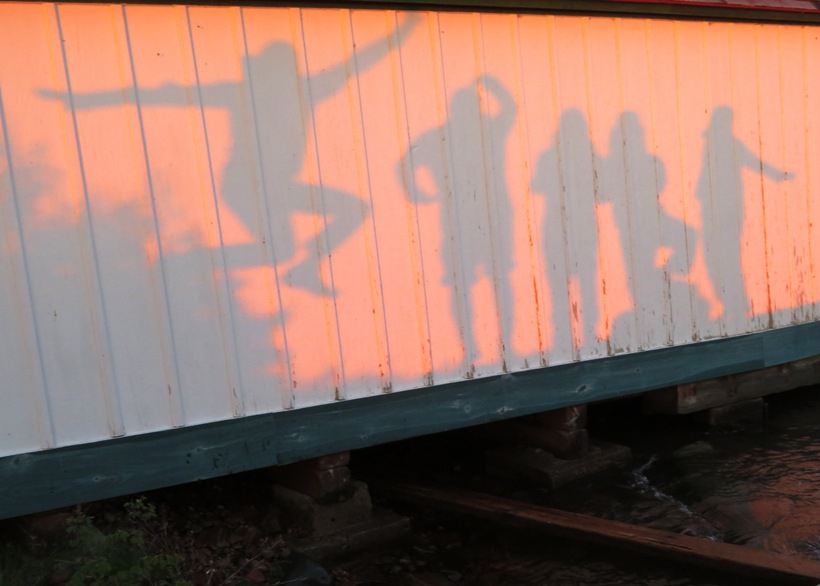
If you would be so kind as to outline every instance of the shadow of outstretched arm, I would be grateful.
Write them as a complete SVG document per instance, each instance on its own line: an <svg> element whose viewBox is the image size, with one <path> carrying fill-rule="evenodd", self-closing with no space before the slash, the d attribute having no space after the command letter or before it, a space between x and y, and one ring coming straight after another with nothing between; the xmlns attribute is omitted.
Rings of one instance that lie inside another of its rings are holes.
<svg viewBox="0 0 820 586"><path fill-rule="evenodd" d="M232 83L219 83L200 86L199 90L195 87L169 83L152 88L139 88L129 87L98 92L80 93L76 92L70 93L42 89L37 92L40 97L49 100L59 101L67 108L72 107L78 110L85 110L135 104L186 107L197 107L201 105L213 107L229 107L231 93L236 84Z"/></svg>
<svg viewBox="0 0 820 586"><path fill-rule="evenodd" d="M390 45L386 42L389 35L371 43L363 48L357 49L355 55L349 59L341 62L321 73L311 74L312 84L312 96L315 101L321 101L333 95L341 89L348 81L350 72L355 67L358 74L362 73L377 63L389 53ZM396 29L395 33L398 38L400 45L406 40L410 33L421 21L421 16L411 12Z"/></svg>
<svg viewBox="0 0 820 586"><path fill-rule="evenodd" d="M777 182L794 180L794 173L791 173L765 161L739 141L737 141L736 146L740 151L739 158L744 166L748 168L759 172L763 175Z"/></svg>

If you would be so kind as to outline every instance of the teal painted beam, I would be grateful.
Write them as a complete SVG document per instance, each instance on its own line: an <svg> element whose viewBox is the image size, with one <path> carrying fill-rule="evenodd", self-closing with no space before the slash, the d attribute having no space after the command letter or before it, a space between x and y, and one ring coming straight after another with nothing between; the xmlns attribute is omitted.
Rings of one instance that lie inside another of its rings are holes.
<svg viewBox="0 0 820 586"><path fill-rule="evenodd" d="M760 369L820 354L820 321L776 330L497 376L265 415L260 415L71 447L0 458L0 519L9 517L296 461L301 459L510 418L566 406L626 396L683 383Z"/></svg>

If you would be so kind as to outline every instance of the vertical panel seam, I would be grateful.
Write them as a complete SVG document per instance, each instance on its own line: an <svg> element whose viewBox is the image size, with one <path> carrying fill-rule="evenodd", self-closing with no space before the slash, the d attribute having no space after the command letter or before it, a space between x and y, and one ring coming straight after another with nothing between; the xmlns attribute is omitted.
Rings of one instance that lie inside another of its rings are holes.
<svg viewBox="0 0 820 586"><path fill-rule="evenodd" d="M26 289L29 305L31 309L31 319L38 360L40 386L37 392L37 406L38 412L37 423L40 434L41 446L45 449L53 447L55 443L55 430L54 421L49 407L47 379L39 324L35 307L30 267L29 267L24 225L20 210L19 195L7 119L2 93L2 87L0 87L0 125L6 144L6 155L15 219L18 229L23 269Z"/></svg>
<svg viewBox="0 0 820 586"><path fill-rule="evenodd" d="M772 290L771 275L769 270L771 257L769 247L769 238L767 226L766 202L764 180L764 176L762 172L758 174L761 192L763 240L764 246L764 265L766 268L766 284L768 308L768 329L774 328L774 308L772 302ZM762 120L763 114L761 110L761 102L760 98L762 89L760 75L760 40L759 35L760 29L758 25L754 25L754 32L755 60L756 67L755 72L756 93L758 97L757 104L758 142L758 149L762 163L764 156L763 150L762 129Z"/></svg>
<svg viewBox="0 0 820 586"><path fill-rule="evenodd" d="M599 161L597 160L595 147L590 135L590 158L592 170L594 208L593 219L597 236L597 248L596 269L600 284L596 281L598 292L595 299L601 312L596 312L598 321L603 316L606 332L611 330L611 318L609 305L603 292L607 290L608 276L606 265L603 261L605 254L604 247L604 240L601 236L601 225L599 221L597 212L601 202L600 181L598 174ZM590 132L596 123L596 118L590 101L593 94L591 84L591 54L589 26L591 18L586 16L581 22L584 52L584 75L587 92L586 108ZM583 316L584 322L584 329L592 334L592 339L583 343L585 347L597 353L599 351L598 324L588 324ZM611 341L608 336L604 342L605 351L608 356L612 354Z"/></svg>
<svg viewBox="0 0 820 586"><path fill-rule="evenodd" d="M678 153L679 153L681 201L684 227L692 226L692 214L688 200L686 177L691 165L685 156L683 130L686 126L682 111L682 82L681 75L679 26L678 22L673 22L673 39L676 97L677 129ZM700 338L700 334L697 322L697 314L695 310L694 287L692 287L692 280L691 269L697 256L697 242L691 243L688 230L684 230L684 242L687 259L686 265L689 269L689 276L687 274L689 307L690 311L690 336L692 341L696 341ZM700 231L702 236L703 227L701 222Z"/></svg>
<svg viewBox="0 0 820 586"><path fill-rule="evenodd" d="M416 249L410 252L412 258L418 257L418 267L420 282L416 281L414 272L414 295L417 311L419 306L419 296L423 307L423 316L420 320L419 329L423 340L422 353L426 360L426 372L423 373L425 386L432 386L434 382L434 365L425 262L423 251L421 226L418 211L418 202L405 204L406 216L410 216L407 220L417 236ZM415 180L412 143L410 132L409 112L407 106L407 85L405 81L405 72L402 46L399 42L397 51L398 73L398 78L394 83L394 92L401 101L406 143L406 159L409 163L409 170L407 164L403 165L402 174L403 187L408 194L412 193L415 199L417 192ZM397 115L397 132L400 132L401 113ZM421 295L417 292L420 285ZM429 22L429 13L426 18Z"/></svg>
<svg viewBox="0 0 820 586"><path fill-rule="evenodd" d="M657 206L656 213L657 222L656 233L659 243L663 243L663 220L665 213L661 199L661 189L659 173L659 165L663 167L664 163L661 158L654 155L658 150L657 121L657 100L655 84L650 84L648 91L650 114L651 141L653 156L655 160L655 166L653 172ZM674 318L672 308L671 279L668 265L663 265L663 298L662 308L666 339L666 345L671 346L674 342ZM654 79L654 71L652 55L650 48L650 29L652 21L644 19L643 24L644 35L643 40L649 80ZM668 177L668 173L664 169L664 177Z"/></svg>
<svg viewBox="0 0 820 586"><path fill-rule="evenodd" d="M335 385L334 391L336 400L344 400L347 386L341 339L341 326L339 318L339 310L335 292L335 285L333 274L332 251L330 251L327 230L323 230L324 242L321 243L326 254L330 283L331 298L329 302L326 295L323 304L325 308L326 324L334 332L328 332L330 338L334 338L331 353L337 359L338 371L333 373ZM304 9L290 9L297 10L299 15L298 23L304 59L305 75L304 89L300 86L300 97L304 106L305 99L309 104L309 120L313 141L314 157L317 175L315 179L316 183L311 183L311 190L318 190L318 197L323 221L326 227L326 208L324 194L324 185L319 154L319 143L315 115L315 109L310 82L310 66L308 58L307 44L304 26ZM317 248L317 255L319 270L324 259L319 254L322 248ZM332 314L332 320L328 319L328 314ZM296 34L295 26L291 33ZM328 306L332 309L328 313ZM339 17L341 22L341 13Z"/></svg>
<svg viewBox="0 0 820 586"><path fill-rule="evenodd" d="M113 350L107 314L107 310L96 243L96 239L89 192L77 117L74 100L67 55L63 37L63 32L59 6L55 4L54 9L56 23L59 37L68 97L70 105L74 139L76 144L77 160L81 179L85 212L88 224L88 236L91 252L96 294L99 300L102 324L103 341L95 340L96 350L101 352L103 343L107 349L105 360L109 370L100 369L103 398L106 409L109 427L112 436L120 436L126 433L124 426L119 394L120 390L113 359ZM94 317L94 308L89 308L95 338L99 335L97 331L98 326ZM87 301L92 302L91 295ZM81 242L81 252L84 248Z"/></svg>
<svg viewBox="0 0 820 586"><path fill-rule="evenodd" d="M245 414L244 398L244 385L238 354L236 330L233 317L235 311L231 284L231 278L227 263L223 237L222 222L212 157L210 139L206 118L195 43L190 14L190 6L185 6L185 18L187 25L196 90L208 169L208 175L219 241L219 258L222 270L225 276L225 282L224 286L227 308L227 314L220 306L219 313L223 353L227 363L233 362L233 369L227 364L228 385L229 399L232 405L233 414L236 418ZM220 288L216 274L211 274L217 294L217 303L221 306L218 292ZM234 352L225 347L225 328L230 332L230 341ZM238 379L234 382L240 387L237 393L232 380L234 374ZM229 360L228 354L233 354Z"/></svg>
<svg viewBox="0 0 820 586"><path fill-rule="evenodd" d="M555 335L555 300L558 294L567 296L569 303L570 281L569 274L570 258L569 254L567 198L566 173L564 168L565 160L565 137L559 124L555 140L556 161L560 187L559 195L560 219L563 246L562 251L564 270L564 278L565 290L561 292L556 291L554 285L551 290L553 310L553 340L558 339ZM558 72L557 59L557 50L555 44L555 20L559 17L547 16L547 29L549 40L549 56L552 71ZM558 121L561 117L561 93L560 84L557 76L553 76L550 84L552 89L554 110L553 115ZM571 353L574 361L580 361L580 344L573 326L571 315L566 316L569 320ZM554 351L555 341L551 347Z"/></svg>
<svg viewBox="0 0 820 586"><path fill-rule="evenodd" d="M376 274L378 283L374 285L371 274L369 280L374 314L378 305L381 315L381 330L374 324L374 335L378 352L379 372L383 392L390 392L392 388L392 368L390 356L390 343L387 334L387 320L384 295L384 288L380 252L378 242L378 234L372 184L370 173L370 158L363 126L365 117L361 95L361 85L355 39L355 35L351 11L349 14L350 37L347 41L352 43L353 48L352 55L355 73L353 77L356 84L355 101L358 105L358 120L351 120L353 126L357 126L362 142L361 147L364 164L365 176L364 181L359 176L359 184L365 183L370 204L369 209L369 215L374 246L374 250L369 252L369 238L365 237L367 255L375 254ZM357 171L360 175L362 170L357 157ZM351 103L354 96L349 96ZM371 263L368 258L368 268ZM384 358L384 365L380 364Z"/></svg>
<svg viewBox="0 0 820 586"><path fill-rule="evenodd" d="M522 58L520 19L519 15L510 15L510 39L514 60L518 65L515 69L515 90L520 102L515 124L519 143L524 159L522 166L522 178L526 200L526 219L528 231L529 259L530 270L534 277L533 294L540 366L547 366L549 363L545 337L544 324L548 319L542 313L545 304L542 297L545 287L546 266L542 249L544 237L534 216L534 197L531 179L533 164L533 157L525 128L529 115L527 103L527 87Z"/></svg>
<svg viewBox="0 0 820 586"><path fill-rule="evenodd" d="M259 175L262 190L265 213L265 226L267 234L272 235L268 239L272 261L274 266L273 272L277 299L279 306L278 320L282 338L283 350L287 367L287 397L282 396L283 408L292 409L295 403L295 393L293 383L293 366L291 358L286 325L284 317L285 313L279 273L275 268L278 264L278 260L271 221L270 199L265 174L262 170ZM261 165L263 160L262 147L256 122L257 118L257 106L254 88L253 73L250 66L247 32L245 21L245 7L239 7L242 32L245 55L243 66L247 72L247 78L250 89L251 112L254 121L252 125L258 159Z"/></svg>
<svg viewBox="0 0 820 586"><path fill-rule="evenodd" d="M452 227L458 222L450 215L456 212L453 207L456 200L455 185L452 180L453 144L448 113L448 91L444 60L444 50L441 43L441 13L435 13L435 22L437 30L433 36L436 41L433 48L439 51L433 58L434 64L437 56L440 69L435 76L439 127L443 141L448 144L441 146L442 166L443 202L449 198L452 203L442 205L447 219L446 225L451 232L441 235L443 239L450 238L451 242L447 247L450 252L450 270L453 277L451 294L455 300L458 315L453 317L458 320L459 329L463 351L463 377L469 379L474 376L476 350L472 343L472 336L467 336L465 332L472 331L473 323L465 324L471 317L466 312L461 295L470 294L466 289L463 273L460 269L459 256L460 246L456 246L453 241L458 241L458 234L452 233ZM431 27L435 24L431 22Z"/></svg>
<svg viewBox="0 0 820 586"><path fill-rule="evenodd" d="M179 427L185 425L185 407L183 399L177 348L177 343L168 287L167 271L163 244L161 234L159 216L156 204L156 195L151 167L150 158L138 85L129 25L126 6L122 4L121 9L134 91L134 101L140 129L146 177L150 200L157 247L157 252L163 293L165 300L164 304L169 328L172 358L174 367L173 377L176 388L169 388L169 401L172 413L172 426Z"/></svg>

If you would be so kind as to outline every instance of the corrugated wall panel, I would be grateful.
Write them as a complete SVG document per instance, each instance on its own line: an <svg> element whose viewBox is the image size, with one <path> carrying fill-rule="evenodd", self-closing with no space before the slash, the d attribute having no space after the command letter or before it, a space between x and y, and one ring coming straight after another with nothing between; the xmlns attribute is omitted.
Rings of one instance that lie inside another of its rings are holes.
<svg viewBox="0 0 820 586"><path fill-rule="evenodd" d="M563 255L566 259L566 283L556 280L550 283L552 294L566 297L567 306L553 310L556 323L556 337L572 339L575 359L590 359L606 355L606 342L599 334L599 328L606 327L606 302L611 298L597 295L606 278L603 259L599 254L602 244L600 223L596 147L592 140L592 123L603 129L603 120L589 117L593 89L590 85L590 58L587 41L589 19L575 19L565 22L560 19L551 19L551 36L558 111L560 117L552 146L541 157L557 157L560 191L541 191L548 201L546 229L552 231L557 225L550 217L561 217L564 231L563 238L547 245L547 257ZM565 313L570 317L569 329L562 328L559 319L565 319Z"/></svg>
<svg viewBox="0 0 820 586"><path fill-rule="evenodd" d="M155 224L146 174L145 154L139 119L133 109L125 107L134 101L134 93L124 90L112 94L109 100L86 103L79 94L73 104L76 115L77 141L85 163L84 172L104 307L111 345L111 354L123 416L124 431L168 428L184 424L168 318L163 291L163 276L145 248L156 241ZM121 9L113 7L65 6L59 12L66 66L72 86L91 92L104 92L112 88L129 88L132 78ZM75 41L86 34L85 26L94 26L95 35L82 44ZM127 229L110 219L112 214L128 220ZM92 68L83 65L90 61L96 65Z"/></svg>
<svg viewBox="0 0 820 586"><path fill-rule="evenodd" d="M565 256L548 254L562 241L564 230L559 208L549 207L542 193L560 193L561 186L556 157L542 157L552 138L548 132L559 112L555 98L555 87L551 76L544 76L545 59L552 60L552 47L548 31L549 22L541 17L523 16L518 19L518 45L520 64L521 91L519 125L518 130L525 145L525 153L519 173L526 188L520 191L528 196L526 204L530 213L526 227L527 240L525 244L528 255L516 257L526 259L523 283L528 294L531 286L534 314L524 323L529 332L537 332L537 360L532 360L536 350L533 346L515 349L533 366L571 361L572 357L571 337L557 334L559 320L550 319L556 308L566 301L565 286L554 292L549 285L557 279L566 279ZM556 219L551 230L546 227L545 218L550 218L549 213L553 213Z"/></svg>
<svg viewBox="0 0 820 586"><path fill-rule="evenodd" d="M820 50L816 29L790 26L554 16L272 8L3 4L0 8L0 114L2 118L0 323L15 335L0 359L5 393L26 389L8 400L16 417L2 420L4 454L323 403L801 323L820 317L818 190L812 164L820 139L816 121L820 87L811 75Z"/></svg>
<svg viewBox="0 0 820 586"><path fill-rule="evenodd" d="M14 17L2 19L3 55L14 55L14 60L4 59L1 72L6 126L15 176L30 179L15 186L31 290L31 296L47 393L47 402L56 445L122 434L124 430L115 380L113 376L106 320L100 301L99 277L88 211L87 189L76 140L76 123L73 111L57 101L36 99L40 90L66 92L66 70L57 15L53 5L13 6ZM37 197L46 193L56 195L47 202ZM7 392L30 392L10 388Z"/></svg>
<svg viewBox="0 0 820 586"><path fill-rule="evenodd" d="M168 8L134 6L126 8L124 16L136 90L136 101L140 115L157 218L159 255L165 271L167 296L186 422L206 421L219 412L223 417L241 415L245 411L240 392L230 310L231 301L222 275L225 268L221 244L222 235L207 133L203 118L204 98L199 87L186 11L181 7Z"/></svg>
<svg viewBox="0 0 820 586"><path fill-rule="evenodd" d="M434 13L425 14L411 37L406 36L399 50L402 65L404 106L406 111L408 145L400 160L408 199L415 209L423 280L419 285L423 288L432 365L429 377L432 383L452 381L448 373L457 372L459 377L468 371L469 356L461 336L463 317L459 295L450 296L449 291L460 291L454 244L446 227L452 223L452 172L449 162L446 128L448 108L442 71L442 57L439 34L439 16ZM400 333L400 320L388 325Z"/></svg>
<svg viewBox="0 0 820 586"><path fill-rule="evenodd" d="M493 293L494 270L491 245L494 219L489 214L490 185L486 163L490 141L483 124L482 107L478 84L483 74L483 47L481 41L481 16L473 13L465 20L454 14L441 14L439 18L443 80L443 94L448 106L448 117L443 127L451 182L449 193L440 195L448 201L447 223L442 223L443 236L449 239L453 246L450 261L455 280L452 284L453 295L458 295L462 343L465 350L467 376L481 376L500 369L499 331L496 316L498 312ZM502 103L499 115L510 119L509 106ZM502 194L497 194L502 205L508 205Z"/></svg>
<svg viewBox="0 0 820 586"><path fill-rule="evenodd" d="M398 48L403 42L402 34L395 32L399 23L394 12L365 13L372 23L371 32L382 39L374 46L387 57L370 67L367 75L360 75L357 82L361 98L362 123L367 156L368 186L374 233L378 245L377 252L384 307L385 324L405 323L403 328L386 328L388 361L381 369L391 375L386 384L395 389L420 387L430 383L433 371L428 318L428 308L424 285L425 272L420 249L418 211L411 201L410 172L403 158L409 146L407 104L404 97L406 73ZM395 161L394 165L384 165L384 159Z"/></svg>
<svg viewBox="0 0 820 586"><path fill-rule="evenodd" d="M619 138L622 143L623 163L625 170L625 201L614 200L612 204L616 209L617 226L628 226L627 233L620 236L621 243L628 239L631 261L627 271L631 281L638 332L637 349L644 349L662 342L670 345L674 339L670 269L668 265L656 267L656 253L667 249L666 238L674 235L658 196L667 189L668 174L664 163L655 153L664 136L658 126L664 113L657 101L657 90L652 86L658 67L653 60L649 42L650 28L646 22L627 20L616 23L620 56L619 76L621 81L621 113L618 118L619 123L610 140L610 159ZM641 267L657 268L644 275ZM641 43L633 43L631 39L643 39ZM688 305L683 303L684 316ZM618 337L615 329L612 337Z"/></svg>
<svg viewBox="0 0 820 586"><path fill-rule="evenodd" d="M297 61L297 49L303 46L296 36L299 15L297 10L281 9L277 10L243 10L242 19L247 64L245 83L249 91L251 110L247 120L237 112L231 122L237 140L256 140L255 156L248 156L247 166L259 166L266 223L265 240L275 264L270 276L276 283L276 297L267 308L259 306L259 310L245 313L257 320L269 312L271 321L279 325L258 340L268 351L267 360L258 366L263 372L280 374L284 384L282 407L293 407L296 397L311 393L310 378L298 365L303 362L300 332L308 328L314 341L313 350L316 362L328 368L338 364L338 350L335 335L326 328L327 303L309 314L310 322L299 324L292 306L298 298L291 294L295 233L299 226L291 226L294 213L315 216L317 192L312 183L302 185L295 180L310 152L306 152L308 118L303 110L302 93L297 68L304 69ZM234 207L242 213L242 187L235 188L249 172L240 166L242 159L236 159L226 170L224 191L236 200ZM242 296L249 309L259 291L252 281L245 281ZM318 267L315 247L305 246L300 261ZM269 356L270 346L281 349L281 357L288 362L283 367ZM255 215L256 210L251 209L239 215L247 221ZM252 266L247 269L251 274L259 270ZM268 69L279 72L275 78ZM319 380L327 386L335 383Z"/></svg>
<svg viewBox="0 0 820 586"><path fill-rule="evenodd" d="M805 122L803 129L806 148L801 167L804 171L804 179L807 215L809 250L809 278L811 295L809 317L814 320L820 319L820 305L817 301L820 297L820 223L816 220L820 215L820 185L816 184L820 177L820 173L814 169L812 164L820 154L820 100L815 96L820 96L820 77L811 74L820 64L820 30L805 27L802 32L803 42L803 69L802 74L804 97L802 104Z"/></svg>
<svg viewBox="0 0 820 586"><path fill-rule="evenodd" d="M187 10L187 32L190 36L205 135L219 230L222 269L216 272L220 285L226 287L225 295L231 328L225 332L236 359L238 381L244 412L250 414L280 409L291 405L286 363L279 353L272 353L268 335L279 323L276 318L280 309L274 265L267 206L258 154L251 86L247 77L247 59L241 11L237 8L208 9L193 7ZM224 136L232 136L232 141L225 141Z"/></svg>
<svg viewBox="0 0 820 586"><path fill-rule="evenodd" d="M376 26L379 33L380 24L364 15L357 19L348 11L307 10L303 12L302 27L306 46L314 49L307 52L308 89L313 113L318 172L320 176L322 213L325 219L324 239L328 252L327 274L323 284L326 292L332 295L341 351L341 380L336 390L336 398L341 399L379 392L389 388L389 368L385 335L381 280L373 229L370 186L367 177L367 150L363 140L358 80L370 74L370 68L385 57L388 48L383 39L368 34ZM339 255L351 260L338 262Z"/></svg>
<svg viewBox="0 0 820 586"><path fill-rule="evenodd" d="M683 273L692 287L690 291L693 313L691 340L718 336L722 333L720 320L723 311L717 293L717 283L707 276L706 259L713 245L713 240L703 238L704 230L703 221L704 207L697 193L705 191L699 184L704 181L708 182L709 167L703 132L708 126L708 113L707 90L705 86L704 68L706 61L702 23L675 23L672 33L674 41L674 66L676 75L675 100L675 113L678 120L678 142L674 145L679 157L678 180L670 183L672 195L678 190L676 196L691 228L689 246L689 265L685 267Z"/></svg>
<svg viewBox="0 0 820 586"><path fill-rule="evenodd" d="M755 150L759 149L761 139L760 118L760 80L758 72L756 31L754 26L730 29L732 61L731 80L734 90L733 94L737 99L733 106L734 118L736 125L736 136L741 144ZM763 186L761 180L744 182L744 190L745 208L743 214L745 218L740 238L740 254L742 258L765 259L766 236L751 227L760 225L763 214ZM751 328L755 330L762 330L769 326L769 299L767 270L747 272L745 285L749 300ZM735 162L741 165L742 159Z"/></svg>
<svg viewBox="0 0 820 586"><path fill-rule="evenodd" d="M519 306L513 286L515 282L516 252L526 257L526 251L520 247L516 234L527 234L527 229L514 230L515 226L526 226L526 218L522 216L522 207L527 205L527 191L509 180L513 166L508 163L508 158L519 162L520 154L510 147L514 144L519 99L518 82L513 74L517 65L513 42L514 20L508 15L482 15L480 28L482 69L478 94L481 105L483 136L485 143L484 164L488 193L487 199L488 239L492 270L488 276L492 279L490 304L494 311L488 313L491 320L490 325L495 332L497 359L496 368L501 370L520 369L525 366L515 349L521 347L517 339L517 315L526 308L526 301ZM508 72L503 83L493 75L494 70Z"/></svg>
<svg viewBox="0 0 820 586"><path fill-rule="evenodd" d="M5 407L0 414L0 428L2 432L2 445L14 445L17 449L34 451L55 446L54 433L46 397L37 329L32 304L24 237L21 229L19 195L32 188L31 178L17 172L16 161L12 154L13 146L8 143L7 122L2 91L0 91L0 199L0 228L4 234L0 268L0 332L5 332L0 360L0 367L3 377Z"/></svg>
<svg viewBox="0 0 820 586"><path fill-rule="evenodd" d="M528 123L531 113L528 90L527 64L524 59L532 49L524 44L524 19L515 15L509 15L496 31L498 40L493 43L498 45L505 61L502 66L509 72L509 91L517 106L517 115L512 122L505 152L501 146L496 149L504 153L505 160L520 161L517 165L504 164L497 180L505 181L509 194L520 194L517 205L512 206L513 225L521 228L517 230L511 230L508 237L512 258L521 260L513 263L509 273L511 281L524 285L510 301L509 313L506 317L513 325L510 339L506 346L513 358L508 358L508 367L512 370L546 365L547 333L544 328L545 276L542 271L543 253L540 246L532 246L536 242L542 242L540 219L543 215L542 207L531 187L530 171L534 166L529 140Z"/></svg>
<svg viewBox="0 0 820 586"><path fill-rule="evenodd" d="M787 237L793 244L790 251L786 253L790 258L790 274L792 321L798 324L811 319L811 263L808 227L810 220L807 195L808 187L805 176L806 169L803 163L807 148L804 130L807 123L802 102L806 99L802 49L803 45L802 35L789 33L781 29L779 33L779 64L783 79L793 80L795 94L781 90L780 100L781 122L785 144L782 158L778 162L780 167L787 170L797 161L800 171L790 173L789 180L783 183L783 194L787 203L789 233ZM801 176L799 180L803 187L802 191L793 189L790 183L798 180L798 172Z"/></svg>
<svg viewBox="0 0 820 586"><path fill-rule="evenodd" d="M657 208L661 237L660 245L653 253L652 267L663 261L662 269L669 285L669 307L667 344L683 344L695 340L698 315L706 316L706 312L700 310L701 304L697 286L692 281L694 261L697 250L695 211L686 195L693 187L692 177L697 175L696 159L690 161L689 154L681 146L688 137L684 120L683 104L688 102L678 89L680 77L678 62L678 44L677 23L662 21L646 24L646 49L648 54L650 83L648 87L653 115L653 142L646 141L648 150L656 155L656 176L658 180ZM661 158L659 154L661 145L665 145L671 155Z"/></svg>

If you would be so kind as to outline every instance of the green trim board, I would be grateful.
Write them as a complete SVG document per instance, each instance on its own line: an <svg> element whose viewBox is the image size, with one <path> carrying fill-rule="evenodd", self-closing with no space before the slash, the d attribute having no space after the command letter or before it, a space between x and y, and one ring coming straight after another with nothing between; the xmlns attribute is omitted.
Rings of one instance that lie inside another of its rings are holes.
<svg viewBox="0 0 820 586"><path fill-rule="evenodd" d="M820 321L769 331L525 371L301 409L247 417L76 446L0 458L0 518L4 518L296 461L301 459L510 418L567 406L626 396L683 383L765 368L820 354Z"/></svg>

